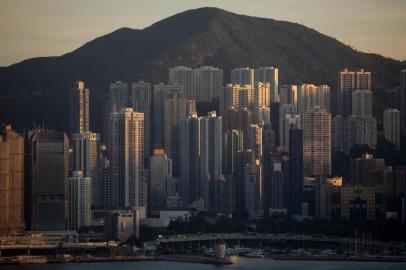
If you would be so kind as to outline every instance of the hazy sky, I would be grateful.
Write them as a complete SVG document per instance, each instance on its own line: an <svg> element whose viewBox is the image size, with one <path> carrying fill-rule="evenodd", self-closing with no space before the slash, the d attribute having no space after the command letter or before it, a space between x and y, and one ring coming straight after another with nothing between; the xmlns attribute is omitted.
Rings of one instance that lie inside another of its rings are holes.
<svg viewBox="0 0 406 270"><path fill-rule="evenodd" d="M236 13L296 22L300 23L336 38L360 50L379 53L400 60L406 60L406 0L158 0L64 0L0 0L0 66L6 66L31 57L60 55L70 51L99 36L110 32L121 27L128 27L141 29L161 19L188 9L209 6L219 7Z"/></svg>

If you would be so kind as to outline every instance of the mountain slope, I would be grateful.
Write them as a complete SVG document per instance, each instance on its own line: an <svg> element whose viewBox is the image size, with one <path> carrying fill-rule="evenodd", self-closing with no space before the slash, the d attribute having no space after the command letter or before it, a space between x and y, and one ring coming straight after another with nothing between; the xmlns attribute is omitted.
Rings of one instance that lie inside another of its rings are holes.
<svg viewBox="0 0 406 270"><path fill-rule="evenodd" d="M203 65L214 65L224 68L227 81L230 68L241 66L276 66L280 68L280 83L326 83L333 87L337 86L337 71L343 67L356 68L365 68L372 71L376 107L376 111L381 110L385 88L399 85L399 69L404 66L401 62L374 54L368 54L356 51L334 39L299 24L239 15L214 8L202 8L184 12L162 20L142 30L123 28L89 42L77 49L59 57L33 58L8 67L0 68L0 121L10 121L20 127L29 127L33 121L40 122L44 121L47 126L65 130L67 126L67 91L76 79L84 80L92 92L92 108L94 129L98 130L100 126L101 101L106 93L109 83L116 80L131 81L142 79L153 82L166 81L168 67L176 65L198 66Z"/></svg>

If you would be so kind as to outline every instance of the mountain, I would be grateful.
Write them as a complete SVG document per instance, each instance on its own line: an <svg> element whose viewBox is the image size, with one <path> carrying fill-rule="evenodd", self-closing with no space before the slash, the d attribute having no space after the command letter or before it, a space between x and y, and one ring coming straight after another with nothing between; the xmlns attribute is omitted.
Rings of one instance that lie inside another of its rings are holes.
<svg viewBox="0 0 406 270"><path fill-rule="evenodd" d="M215 8L201 8L188 11L169 17L141 30L122 28L104 36L92 40L76 50L58 57L32 58L10 66L0 68L0 122L10 122L20 128L32 127L32 122L40 123L44 122L46 126L66 131L68 115L67 92L76 80L84 80L87 87L92 90L92 109L94 130L99 130L101 123L101 106L103 98L107 92L109 83L118 80L129 82L141 79L152 82L167 81L168 67L176 65L196 66L211 65L221 67L225 70L226 82L229 78L229 70L234 67L247 66L275 66L280 68L280 83L320 83L327 84L335 88L337 84L337 73L342 67L355 68L365 68L373 72L373 88L375 99L375 112L381 111L384 99L384 90L399 85L399 70L406 65L399 61L374 54L360 52L330 37L299 24L282 21L239 15Z"/></svg>

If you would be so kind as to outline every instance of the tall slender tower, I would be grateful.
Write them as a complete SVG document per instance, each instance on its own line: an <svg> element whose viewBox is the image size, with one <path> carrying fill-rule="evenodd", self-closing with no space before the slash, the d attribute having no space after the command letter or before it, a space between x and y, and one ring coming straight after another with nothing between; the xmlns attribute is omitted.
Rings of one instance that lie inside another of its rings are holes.
<svg viewBox="0 0 406 270"><path fill-rule="evenodd" d="M200 118L197 117L197 113L180 120L180 153L181 151L180 160L180 169L182 185L182 197L184 201L184 205L187 206L203 197L203 184L199 175L200 171L201 140L200 131Z"/></svg>
<svg viewBox="0 0 406 270"><path fill-rule="evenodd" d="M83 81L77 81L72 89L70 89L69 98L69 130L70 134L77 133L85 132L89 131L89 118L90 120L89 111L89 89L86 89Z"/></svg>
<svg viewBox="0 0 406 270"><path fill-rule="evenodd" d="M331 144L331 114L327 112L327 111L316 106L308 112L303 115L303 148L304 170L305 176L327 176L331 175L331 153L332 149Z"/></svg>
<svg viewBox="0 0 406 270"><path fill-rule="evenodd" d="M301 213L301 205L303 198L303 183L304 179L303 162L303 129L291 129L289 132L289 158L287 174L288 182L286 187L285 198L290 213Z"/></svg>
<svg viewBox="0 0 406 270"><path fill-rule="evenodd" d="M215 187L222 174L222 118L216 115L216 112L209 112L207 117L202 117L200 122L201 126L201 175L204 186L208 187L204 193L205 204L207 208L216 209L217 207L215 204L217 195L215 191Z"/></svg>
<svg viewBox="0 0 406 270"><path fill-rule="evenodd" d="M136 112L131 108L125 108L120 112L112 113L111 118L111 142L110 157L111 179L112 207L138 207L145 206L145 202L146 196L144 188L144 176L143 171L144 165L143 142L144 114Z"/></svg>
<svg viewBox="0 0 406 270"><path fill-rule="evenodd" d="M13 131L10 125L0 126L0 186L0 234L13 234L24 231L24 137Z"/></svg>

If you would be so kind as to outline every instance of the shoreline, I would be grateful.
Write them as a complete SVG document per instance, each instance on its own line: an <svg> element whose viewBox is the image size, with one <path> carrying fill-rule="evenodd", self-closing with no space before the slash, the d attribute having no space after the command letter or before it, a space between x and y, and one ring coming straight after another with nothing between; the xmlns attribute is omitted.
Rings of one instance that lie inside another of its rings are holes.
<svg viewBox="0 0 406 270"><path fill-rule="evenodd" d="M207 257L200 255L194 255L178 254L176 255L146 256L125 256L103 257L79 256L70 258L38 256L25 257L19 260L19 257L14 257L0 258L0 265L22 265L45 264L62 264L85 263L112 262L126 262L149 261L165 261L176 262L197 263L219 265L229 265L234 263L230 256L223 259L218 259L211 257ZM406 257L394 257L372 256L354 256L350 257L338 256L325 256L327 257L300 255L296 256L288 255L268 255L263 258L272 260L311 261L337 261L360 262L391 262L406 263Z"/></svg>

